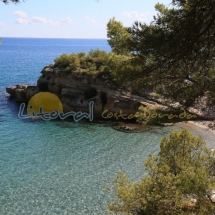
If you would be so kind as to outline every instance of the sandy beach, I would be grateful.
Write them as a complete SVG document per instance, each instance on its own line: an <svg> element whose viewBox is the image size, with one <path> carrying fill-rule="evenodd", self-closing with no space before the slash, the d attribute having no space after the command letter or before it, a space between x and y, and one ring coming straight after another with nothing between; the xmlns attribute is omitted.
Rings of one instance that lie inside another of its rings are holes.
<svg viewBox="0 0 215 215"><path fill-rule="evenodd" d="M211 148L215 149L215 130L210 129L207 124L214 123L213 121L187 121L185 122L179 122L175 124L178 127L182 128L186 128L194 135L203 138L209 148Z"/></svg>

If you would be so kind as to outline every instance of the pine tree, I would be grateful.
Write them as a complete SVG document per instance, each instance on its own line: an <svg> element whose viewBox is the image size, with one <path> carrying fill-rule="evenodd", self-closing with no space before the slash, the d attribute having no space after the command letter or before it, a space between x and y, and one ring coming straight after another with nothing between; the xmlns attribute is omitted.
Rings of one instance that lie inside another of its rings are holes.
<svg viewBox="0 0 215 215"><path fill-rule="evenodd" d="M175 131L172 132L169 137L164 137L160 144L160 151L157 156L149 155L149 157L145 164L148 175L141 180L139 184L131 181L121 172L114 182L114 188L116 192L116 200L109 205L109 209L112 214L141 215L181 215L187 214L210 215L214 213L215 209L215 204L212 204L210 197L215 184L215 174L214 170L215 166L215 153L208 149L204 141L200 138L195 137L184 128L181 132Z"/></svg>

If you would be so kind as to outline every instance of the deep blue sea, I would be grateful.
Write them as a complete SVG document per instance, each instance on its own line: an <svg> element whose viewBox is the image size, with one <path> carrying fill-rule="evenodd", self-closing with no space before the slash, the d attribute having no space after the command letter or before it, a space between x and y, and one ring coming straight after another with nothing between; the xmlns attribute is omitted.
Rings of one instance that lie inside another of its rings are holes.
<svg viewBox="0 0 215 215"><path fill-rule="evenodd" d="M40 120L22 120L17 117L19 107L14 100L10 99L5 91L5 87L22 83L35 85L43 67L52 63L54 59L63 53L79 52L81 51L88 52L92 49L98 48L109 52L111 50L106 40L90 39L37 39L15 38L3 38L0 47L0 215L53 215L58 214L67 215L107 215L107 204L113 200L115 194L111 191L104 193L103 189L112 183L114 177L121 171L125 172L133 181L138 181L146 174L143 164L149 153L157 154L160 141L164 135L169 135L172 130L179 129L183 126L188 127L195 136L202 136L210 148L215 148L214 135L209 130L189 125L179 124L172 127L158 128L142 133L126 133L118 131L106 125L57 120L48 122Z"/></svg>

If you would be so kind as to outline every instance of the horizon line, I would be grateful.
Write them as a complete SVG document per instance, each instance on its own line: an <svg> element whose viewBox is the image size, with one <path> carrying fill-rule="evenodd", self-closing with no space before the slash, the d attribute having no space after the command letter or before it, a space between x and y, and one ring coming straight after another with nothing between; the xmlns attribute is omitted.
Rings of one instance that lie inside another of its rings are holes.
<svg viewBox="0 0 215 215"><path fill-rule="evenodd" d="M56 37L16 37L4 36L0 36L0 38L18 38L33 39L103 39L107 40L109 38L68 38L58 37L60 38Z"/></svg>

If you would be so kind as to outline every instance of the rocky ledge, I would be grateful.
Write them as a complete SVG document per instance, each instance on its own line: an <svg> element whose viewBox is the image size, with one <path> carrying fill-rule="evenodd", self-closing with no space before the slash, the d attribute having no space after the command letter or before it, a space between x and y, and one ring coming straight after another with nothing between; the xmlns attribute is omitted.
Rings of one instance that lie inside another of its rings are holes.
<svg viewBox="0 0 215 215"><path fill-rule="evenodd" d="M20 103L27 103L31 98L32 97L37 93L39 92L39 88L36 86L30 86L22 84L19 84L19 85L8 87L7 86L6 91L9 95L10 94L11 97L16 98L16 101Z"/></svg>
<svg viewBox="0 0 215 215"><path fill-rule="evenodd" d="M58 96L62 103L63 107L64 113L71 111L76 111L89 112L89 102L94 100L93 113L95 118L99 118L116 120L124 117L124 119L130 115L134 115L138 110L141 105L148 107L156 108L165 112L165 110L170 110L170 105L165 104L147 99L141 96L133 95L128 91L120 89L114 86L110 87L107 83L96 78L82 74L70 73L65 73L62 69L54 67L54 65L50 65L45 67L41 72L42 74L39 78L37 82L37 86L19 85L8 87L5 89L10 96L15 98L17 102L22 103L27 103L36 93L41 92L50 92ZM179 108L171 107L171 110ZM105 110L105 114L101 115L103 114Z"/></svg>

